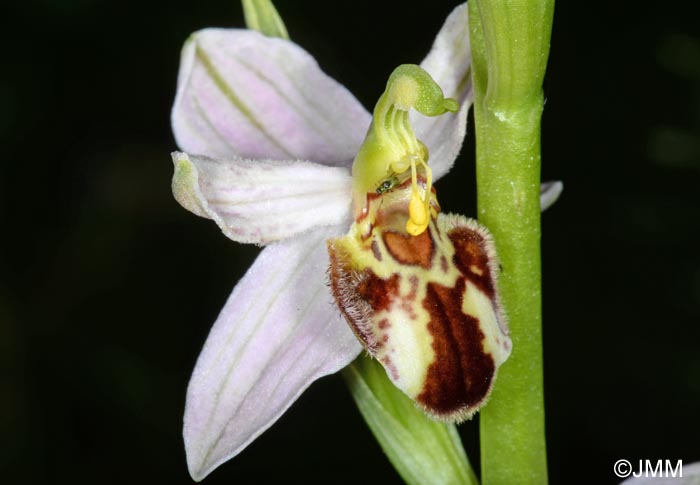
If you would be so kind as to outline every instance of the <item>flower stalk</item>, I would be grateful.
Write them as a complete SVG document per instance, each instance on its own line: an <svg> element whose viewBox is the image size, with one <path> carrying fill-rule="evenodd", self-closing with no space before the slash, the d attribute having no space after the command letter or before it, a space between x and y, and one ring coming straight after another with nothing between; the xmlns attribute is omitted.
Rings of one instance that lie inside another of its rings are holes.
<svg viewBox="0 0 700 485"><path fill-rule="evenodd" d="M503 270L500 280L502 300L508 314L513 346L512 356L502 367L491 399L480 416L482 484L511 483L543 484L547 482L542 364L540 234L540 125L543 103L542 83L548 55L554 0L471 0L469 4L477 162L478 218L494 235Z"/></svg>

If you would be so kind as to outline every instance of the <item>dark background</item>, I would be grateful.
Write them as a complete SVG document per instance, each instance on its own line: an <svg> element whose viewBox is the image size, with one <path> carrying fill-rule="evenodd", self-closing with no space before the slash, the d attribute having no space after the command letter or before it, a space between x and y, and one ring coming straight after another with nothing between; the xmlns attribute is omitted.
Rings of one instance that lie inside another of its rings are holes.
<svg viewBox="0 0 700 485"><path fill-rule="evenodd" d="M212 222L197 218L178 206L170 194L172 137L169 121L181 45L191 32L207 26L244 26L238 2L47 0L16 2L0 7L2 51L0 83L0 216L2 236L0 240L0 476L3 483L190 483L180 435L186 386L201 345L228 293L259 250L227 240ZM566 186L562 199L543 216L545 380L550 477L553 483L616 483L611 467L618 458L700 461L698 413L700 406L700 234L700 40L696 2L557 2L543 121L543 179L562 179ZM398 478L363 423L339 375L316 382L274 427L204 483L398 483ZM368 108L374 104L392 68L401 63L420 61L454 2L433 0L418 8L385 1L381 12L371 1L279 2L278 6L292 38L316 56L325 71L348 86ZM474 215L473 142L469 136L453 173L438 184L441 206L451 211ZM472 462L478 468L476 422L460 427Z"/></svg>

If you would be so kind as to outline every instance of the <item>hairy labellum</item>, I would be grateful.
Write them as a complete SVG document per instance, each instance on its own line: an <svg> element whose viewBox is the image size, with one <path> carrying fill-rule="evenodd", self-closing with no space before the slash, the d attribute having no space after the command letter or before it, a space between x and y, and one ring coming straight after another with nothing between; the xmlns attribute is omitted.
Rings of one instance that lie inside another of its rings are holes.
<svg viewBox="0 0 700 485"><path fill-rule="evenodd" d="M429 219L427 230L417 235L408 234L405 227L414 185L407 179L389 189L384 182L375 193L368 193L365 206L358 214L348 236L328 241L330 260L330 284L335 299L353 330L370 354L381 362L394 384L415 401L430 415L448 421L458 421L471 417L485 401L491 390L498 368L510 354L511 344L505 319L501 309L497 289L498 264L491 236L486 229L474 220L457 215L442 215L432 188ZM425 178L420 178L420 186L425 190Z"/></svg>

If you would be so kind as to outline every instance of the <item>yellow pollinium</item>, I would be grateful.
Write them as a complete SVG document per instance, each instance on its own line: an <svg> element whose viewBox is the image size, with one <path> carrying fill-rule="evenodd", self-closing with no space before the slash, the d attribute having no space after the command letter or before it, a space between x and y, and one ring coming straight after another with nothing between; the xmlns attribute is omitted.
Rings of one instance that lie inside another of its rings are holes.
<svg viewBox="0 0 700 485"><path fill-rule="evenodd" d="M424 201L420 199L418 193L414 191L409 205L409 219L406 224L406 229L408 233L414 236L419 235L426 230L429 220L429 213L426 209Z"/></svg>
<svg viewBox="0 0 700 485"><path fill-rule="evenodd" d="M411 167L412 171L412 193L409 205L409 218L406 224L406 231L413 236L419 235L426 230L430 217L430 206L432 191L432 171L424 160L420 158L420 162L424 169L426 174L426 182L424 196L422 200L418 191L417 172L416 164L414 162Z"/></svg>
<svg viewBox="0 0 700 485"><path fill-rule="evenodd" d="M448 111L455 112L460 108L455 99L445 98L441 89L425 70L416 65L401 65L394 70L387 83L386 89L375 106L372 123L369 129L364 142L353 162L354 198L355 216L359 216L365 206L367 194L379 191L386 180L411 170L412 190L409 206L409 217L406 223L406 232L416 237L425 231L429 223L432 188L432 173L427 164L428 158L428 151L424 144L416 137L409 120L409 112L412 107L426 116L438 116ZM419 167L425 174L425 185L422 198L418 178Z"/></svg>

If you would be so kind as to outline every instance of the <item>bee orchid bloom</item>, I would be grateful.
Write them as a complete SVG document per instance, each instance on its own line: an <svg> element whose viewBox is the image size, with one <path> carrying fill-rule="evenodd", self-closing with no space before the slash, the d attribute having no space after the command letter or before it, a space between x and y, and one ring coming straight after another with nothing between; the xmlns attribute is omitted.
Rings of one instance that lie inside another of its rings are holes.
<svg viewBox="0 0 700 485"><path fill-rule="evenodd" d="M352 164L373 118L347 89L323 73L313 58L295 43L242 29L206 29L192 35L183 48L177 93L172 113L172 126L180 152L173 153L175 172L172 184L174 196L183 207L196 214L213 220L229 238L237 242L263 245L264 249L234 289L213 326L197 362L187 392L183 432L190 474L197 481L237 454L276 421L314 380L339 370L356 358L363 348L336 305L326 279L329 265L327 241L345 236L354 221ZM430 171L434 182L449 171L460 149L465 134L467 113L471 103L470 54L466 5L459 6L450 14L421 66L459 107L458 113L433 118L411 113L411 124L417 138L430 150ZM430 209L430 195L424 191L416 204L419 215Z"/></svg>

